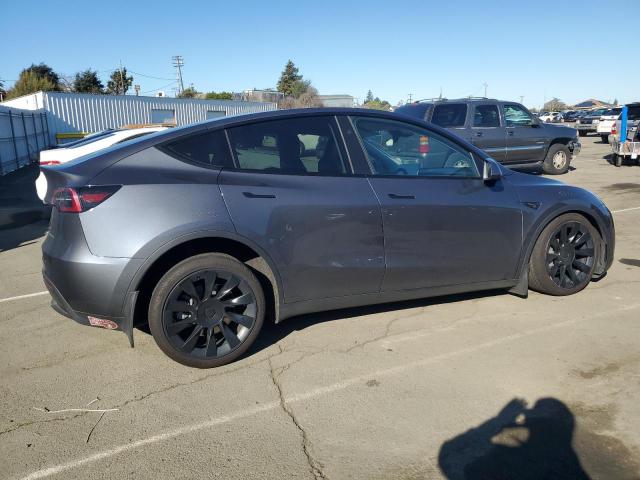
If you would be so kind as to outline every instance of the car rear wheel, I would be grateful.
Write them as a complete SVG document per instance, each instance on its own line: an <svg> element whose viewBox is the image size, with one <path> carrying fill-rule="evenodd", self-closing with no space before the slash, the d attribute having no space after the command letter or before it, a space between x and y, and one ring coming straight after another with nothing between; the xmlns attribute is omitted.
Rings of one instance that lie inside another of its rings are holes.
<svg viewBox="0 0 640 480"><path fill-rule="evenodd" d="M566 173L568 171L571 157L571 153L567 146L562 144L553 144L548 151L543 166L543 171L548 174L557 175Z"/></svg>
<svg viewBox="0 0 640 480"><path fill-rule="evenodd" d="M217 253L206 253L189 258L177 264L162 277L153 291L149 308L149 326L156 343L170 358L185 365L200 368L208 368L220 366L236 360L249 348L258 335L263 324L265 309L264 295L258 280L249 268L231 256Z"/></svg>
<svg viewBox="0 0 640 480"><path fill-rule="evenodd" d="M623 158L623 156L618 154L614 154L613 157L613 162L616 167L621 167Z"/></svg>
<svg viewBox="0 0 640 480"><path fill-rule="evenodd" d="M587 136L587 131L581 130L579 130L578 133L580 137L584 137Z"/></svg>
<svg viewBox="0 0 640 480"><path fill-rule="evenodd" d="M534 290L551 295L561 296L574 294L585 288L592 278L594 267L597 263L598 246L601 240L598 232L585 217L578 214L565 214L553 220L542 232L537 240L531 255L529 266L529 287Z"/></svg>
<svg viewBox="0 0 640 480"><path fill-rule="evenodd" d="M608 135L601 135L601 139L602 143L608 144L609 143L608 140Z"/></svg>

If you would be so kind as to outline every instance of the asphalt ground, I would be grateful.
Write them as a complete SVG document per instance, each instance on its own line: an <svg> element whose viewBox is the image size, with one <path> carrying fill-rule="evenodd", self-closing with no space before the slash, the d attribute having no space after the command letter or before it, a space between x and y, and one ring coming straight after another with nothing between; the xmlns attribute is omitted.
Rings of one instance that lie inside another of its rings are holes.
<svg viewBox="0 0 640 480"><path fill-rule="evenodd" d="M617 233L616 257L608 276L573 297L550 297L531 292L527 300L496 291L302 316L265 328L255 347L244 358L226 367L203 371L181 366L164 356L147 333L136 331L136 348L131 350L123 333L80 326L52 311L40 275L40 248L47 225L43 221L0 233L0 477L85 479L138 478L172 479L211 478L240 479L324 478L407 479L553 478L640 479L640 237L640 167L614 168L606 159L610 149L596 137L583 138L583 151L562 180L595 191L614 213Z"/></svg>

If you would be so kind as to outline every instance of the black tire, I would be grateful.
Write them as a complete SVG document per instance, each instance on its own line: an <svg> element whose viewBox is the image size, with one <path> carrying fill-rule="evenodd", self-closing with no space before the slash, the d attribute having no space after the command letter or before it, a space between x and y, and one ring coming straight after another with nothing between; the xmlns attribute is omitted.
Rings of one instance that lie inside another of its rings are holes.
<svg viewBox="0 0 640 480"><path fill-rule="evenodd" d="M556 296L562 296L574 294L585 288L592 278L594 268L598 263L599 246L601 242L601 238L598 232L586 218L578 214L570 213L558 217L548 224L538 238L530 257L528 277L530 288L539 292ZM566 244L561 244L562 229L568 232Z"/></svg>
<svg viewBox="0 0 640 480"><path fill-rule="evenodd" d="M582 130L578 130L578 133L580 137L584 137L587 136L587 131Z"/></svg>
<svg viewBox="0 0 640 480"><path fill-rule="evenodd" d="M614 154L613 157L613 162L616 167L621 167L623 159L623 156L618 154Z"/></svg>
<svg viewBox="0 0 640 480"><path fill-rule="evenodd" d="M265 312L265 299L260 283L250 269L231 256L218 253L206 253L191 257L175 265L160 279L151 296L148 315L149 326L154 339L162 351L172 359L184 365L200 368L210 368L228 364L243 355L256 339L263 325Z"/></svg>
<svg viewBox="0 0 640 480"><path fill-rule="evenodd" d="M569 169L571 158L571 153L568 147L563 144L554 144L549 149L543 163L543 171L548 174L555 175L565 174ZM558 158L563 158L563 160L558 160Z"/></svg>
<svg viewBox="0 0 640 480"><path fill-rule="evenodd" d="M600 135L602 143L607 144L609 143L608 139L608 135Z"/></svg>

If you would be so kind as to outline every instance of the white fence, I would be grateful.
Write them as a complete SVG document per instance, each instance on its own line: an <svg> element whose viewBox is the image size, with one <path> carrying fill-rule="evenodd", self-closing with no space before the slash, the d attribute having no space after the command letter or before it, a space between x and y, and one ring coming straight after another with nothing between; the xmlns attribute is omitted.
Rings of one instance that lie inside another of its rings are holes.
<svg viewBox="0 0 640 480"><path fill-rule="evenodd" d="M0 175L4 175L23 166L38 160L38 156L40 151L49 147L52 143L48 124L47 113L43 110L20 110L0 106Z"/></svg>

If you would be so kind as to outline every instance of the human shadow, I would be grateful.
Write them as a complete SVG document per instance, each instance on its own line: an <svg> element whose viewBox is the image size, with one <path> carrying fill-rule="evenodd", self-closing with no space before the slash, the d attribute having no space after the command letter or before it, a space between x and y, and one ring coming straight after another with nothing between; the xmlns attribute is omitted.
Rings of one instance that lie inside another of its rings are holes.
<svg viewBox="0 0 640 480"><path fill-rule="evenodd" d="M537 401L532 408L528 408L523 400L513 399L494 417L446 442L441 447L438 460L441 471L448 480L540 480L544 479L565 480L586 480L590 478L582 466L579 459L572 446L572 441L575 425L574 415L564 403L554 398L542 398Z"/></svg>

